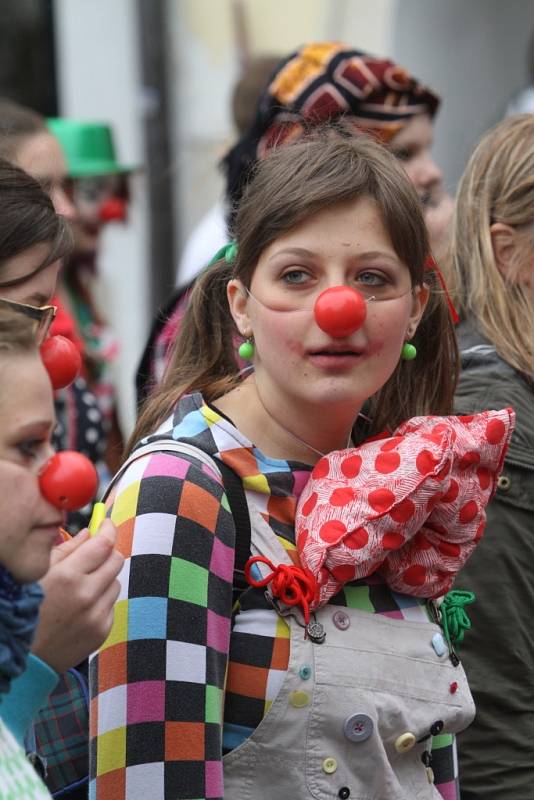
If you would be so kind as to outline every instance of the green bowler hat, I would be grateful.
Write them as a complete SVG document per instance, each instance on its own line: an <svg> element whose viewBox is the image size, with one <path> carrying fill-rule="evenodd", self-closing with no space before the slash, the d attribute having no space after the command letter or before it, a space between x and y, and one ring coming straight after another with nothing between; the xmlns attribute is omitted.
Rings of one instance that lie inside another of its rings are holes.
<svg viewBox="0 0 534 800"><path fill-rule="evenodd" d="M107 124L83 121L67 118L48 118L47 123L48 130L58 139L66 157L69 177L74 178L94 177L112 174L123 174L131 172L137 167L120 164L117 160L111 127Z"/></svg>

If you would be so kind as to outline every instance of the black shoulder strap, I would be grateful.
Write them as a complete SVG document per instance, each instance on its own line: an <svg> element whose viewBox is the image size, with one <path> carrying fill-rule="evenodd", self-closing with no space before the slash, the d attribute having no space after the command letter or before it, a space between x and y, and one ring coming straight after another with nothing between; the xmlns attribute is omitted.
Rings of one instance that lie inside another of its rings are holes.
<svg viewBox="0 0 534 800"><path fill-rule="evenodd" d="M244 578L244 569L246 562L250 556L251 538L251 527L249 510L241 479L230 466L219 460L215 462L213 458L196 446L183 442L170 439L160 439L140 447L131 454L113 478L105 491L103 499L105 500L110 490L126 470L130 464L143 456L155 452L176 452L193 456L220 473L234 522L235 534L234 591L234 602L248 585Z"/></svg>
<svg viewBox="0 0 534 800"><path fill-rule="evenodd" d="M223 462L217 461L219 467L235 526L235 540L234 587L234 603L242 591L248 586L244 578L244 567L250 556L251 542L251 529L250 516L242 481L233 469Z"/></svg>

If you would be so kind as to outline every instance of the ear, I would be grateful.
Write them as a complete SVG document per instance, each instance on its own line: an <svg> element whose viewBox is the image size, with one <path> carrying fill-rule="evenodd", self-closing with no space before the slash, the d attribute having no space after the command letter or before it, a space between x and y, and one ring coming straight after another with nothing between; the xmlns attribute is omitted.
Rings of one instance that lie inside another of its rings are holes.
<svg viewBox="0 0 534 800"><path fill-rule="evenodd" d="M237 279L233 279L228 282L227 289L227 297L231 314L238 330L242 336L250 336L252 333L250 319L248 313L248 296L245 287L241 281Z"/></svg>
<svg viewBox="0 0 534 800"><path fill-rule="evenodd" d="M515 277L514 260L517 245L516 232L512 227L503 223L495 223L490 226L490 232L492 243L492 247L496 265L504 280L513 281Z"/></svg>
<svg viewBox="0 0 534 800"><path fill-rule="evenodd" d="M415 334L416 331L427 305L430 295L429 287L425 284L423 284L414 288L412 298L412 307L407 327L406 334L408 339L412 338Z"/></svg>

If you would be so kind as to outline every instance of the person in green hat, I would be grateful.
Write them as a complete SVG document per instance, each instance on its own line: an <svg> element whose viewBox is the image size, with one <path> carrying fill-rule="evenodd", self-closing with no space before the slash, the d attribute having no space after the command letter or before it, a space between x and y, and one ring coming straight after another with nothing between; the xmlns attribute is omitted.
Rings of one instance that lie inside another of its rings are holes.
<svg viewBox="0 0 534 800"><path fill-rule="evenodd" d="M118 342L99 309L94 296L94 284L97 271L100 241L103 227L112 221L126 221L128 202L128 175L133 169L117 160L111 127L105 123L84 121L67 118L52 118L47 120L47 127L60 144L66 159L72 199L76 212L71 224L75 243L72 255L65 265L59 290L60 302L76 323L77 331L83 343L84 361L89 382L98 399L109 426L108 444L105 461L112 471L118 467L122 449L122 436L116 412L115 391L109 375L109 368L118 351Z"/></svg>

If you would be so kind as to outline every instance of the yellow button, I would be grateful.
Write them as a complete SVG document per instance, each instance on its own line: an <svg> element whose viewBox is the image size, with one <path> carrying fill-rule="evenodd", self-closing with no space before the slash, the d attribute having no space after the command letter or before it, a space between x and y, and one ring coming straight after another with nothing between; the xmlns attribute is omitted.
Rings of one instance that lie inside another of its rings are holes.
<svg viewBox="0 0 534 800"><path fill-rule="evenodd" d="M416 742L416 738L413 733L409 732L405 732L398 737L395 741L394 745L397 752L402 753L407 752L412 749Z"/></svg>
<svg viewBox="0 0 534 800"><path fill-rule="evenodd" d="M333 774L337 769L337 763L336 759L332 757L327 757L329 758L324 759L322 766L323 771L327 774Z"/></svg>
<svg viewBox="0 0 534 800"><path fill-rule="evenodd" d="M297 690L290 693L289 703L296 708L300 708L304 707L308 705L310 699L309 694L303 691Z"/></svg>

